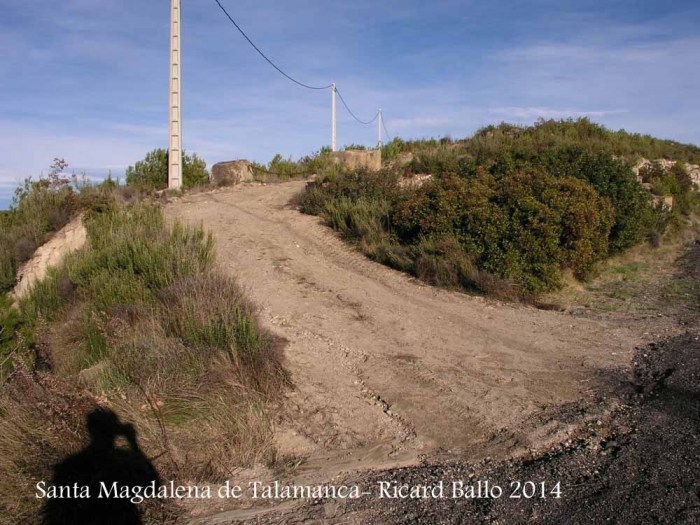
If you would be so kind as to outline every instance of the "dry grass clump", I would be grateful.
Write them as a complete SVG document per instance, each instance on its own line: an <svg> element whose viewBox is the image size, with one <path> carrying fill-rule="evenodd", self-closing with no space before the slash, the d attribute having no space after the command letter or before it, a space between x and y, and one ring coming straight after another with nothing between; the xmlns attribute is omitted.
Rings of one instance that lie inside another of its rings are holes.
<svg viewBox="0 0 700 525"><path fill-rule="evenodd" d="M0 524L38 524L41 501L34 498L36 482L51 479L53 465L57 460L80 449L86 437L83 428L84 417L95 405L94 401L80 391L65 384L50 375L32 372L23 365L18 365L8 377L4 377L0 398Z"/></svg>

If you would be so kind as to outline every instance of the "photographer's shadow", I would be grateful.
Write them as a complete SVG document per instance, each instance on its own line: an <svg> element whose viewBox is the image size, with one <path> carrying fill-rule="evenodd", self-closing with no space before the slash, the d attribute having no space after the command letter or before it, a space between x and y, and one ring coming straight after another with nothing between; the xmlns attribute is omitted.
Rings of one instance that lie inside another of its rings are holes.
<svg viewBox="0 0 700 525"><path fill-rule="evenodd" d="M47 499L42 512L43 525L90 525L94 524L137 525L142 523L138 506L127 498L104 497L114 495L113 485L115 482L120 490L124 487L145 487L154 482L160 487L160 479L154 467L138 446L135 430L132 425L121 423L118 417L112 410L98 409L86 416L86 425L90 435L90 441L85 449L68 457L54 467L54 475L51 484L57 486L68 486L89 487L90 498L75 498ZM129 444L129 448L116 447L116 439L122 435Z"/></svg>

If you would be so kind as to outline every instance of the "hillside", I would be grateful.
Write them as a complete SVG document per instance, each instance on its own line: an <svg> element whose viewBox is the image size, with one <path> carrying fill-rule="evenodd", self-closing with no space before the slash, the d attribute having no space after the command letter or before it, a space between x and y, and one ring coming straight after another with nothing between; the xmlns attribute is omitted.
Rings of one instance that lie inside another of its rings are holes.
<svg viewBox="0 0 700 525"><path fill-rule="evenodd" d="M0 271L2 290L22 293L0 299L0 450L2 473L0 523L41 523L43 513L71 517L74 507L33 497L38 480L68 480L66 469L86 480L96 472L119 477L121 470L106 460L125 451L142 479L218 488L228 481L324 484L339 480L368 485L380 479L426 481L449 474L500 479L535 474L561 480L572 497L563 505L487 506L435 501L396 508L371 499L356 502L239 500L149 500L136 509L96 507L95 516L134 511L147 523L327 522L458 522L462 518L550 523L600 517L634 495L622 489L600 497L600 483L620 483L626 472L659 467L671 483L681 484L690 468L695 412L679 412L684 403L695 403L697 319L700 304L698 195L693 180L698 148L605 129L585 120L487 128L466 140L395 141L385 146L381 172L340 169L324 150L295 162L275 157L268 167L253 166L267 182L196 186L178 194L156 191L167 179L159 149L132 171L131 186L75 184L58 176L25 184L16 208L2 216ZM690 482L671 499L678 517L690 512L695 486ZM646 499L635 496L628 515L641 516L664 489L655 481ZM670 410L675 434L657 423ZM206 167L198 160L196 181L206 177ZM662 448L672 452L672 464L660 460ZM597 497L593 511L579 502Z"/></svg>
<svg viewBox="0 0 700 525"><path fill-rule="evenodd" d="M561 288L567 271L582 280L595 273L599 263L642 242L658 243L661 237L681 231L698 209L699 199L697 180L700 168L688 162L699 160L698 147L611 131L584 119L576 121L542 121L531 127L520 128L504 124L479 130L472 138L454 141L450 139L406 142L397 139L383 148L385 169L378 173L332 173L321 176L316 186L308 188L299 198L302 211L319 216L374 260L412 274L429 283L480 292L504 298L536 301L540 294Z"/></svg>

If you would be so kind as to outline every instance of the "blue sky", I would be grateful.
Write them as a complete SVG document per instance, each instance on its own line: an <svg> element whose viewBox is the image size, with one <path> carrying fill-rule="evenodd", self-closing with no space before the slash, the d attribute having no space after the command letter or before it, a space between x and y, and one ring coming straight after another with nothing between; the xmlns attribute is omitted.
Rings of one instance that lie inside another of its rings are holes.
<svg viewBox="0 0 700 525"><path fill-rule="evenodd" d="M505 121L526 124L539 118L587 115L604 125L700 144L700 5L692 1L606 0L505 0L366 0L340 1L318 0L221 0L257 44L284 69L307 84L327 84L334 80L359 118L370 118L381 105L389 131L405 138L442 135L465 136L483 125ZM99 179L110 170L117 176L152 148L167 146L167 120L169 1L132 0L34 0L27 2L0 0L0 207L6 207L13 187L24 177L44 173L55 156L64 157L74 170ZM239 158L267 161L277 152L296 157L330 143L330 92L305 91L283 78L256 54L223 16L213 0L183 0L183 132L185 149L199 153L208 163ZM376 143L376 127L358 125L339 107L338 143Z"/></svg>

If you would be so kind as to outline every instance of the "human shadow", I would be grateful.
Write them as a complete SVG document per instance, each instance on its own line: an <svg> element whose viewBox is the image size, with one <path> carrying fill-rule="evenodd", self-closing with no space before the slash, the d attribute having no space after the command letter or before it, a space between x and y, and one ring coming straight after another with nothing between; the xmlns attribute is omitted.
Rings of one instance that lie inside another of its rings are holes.
<svg viewBox="0 0 700 525"><path fill-rule="evenodd" d="M128 498L115 497L112 488L116 482L120 494L124 487L145 487L155 483L157 488L161 484L156 470L138 446L135 429L132 425L122 423L113 411L100 407L86 416L86 425L90 435L90 442L83 450L66 458L54 467L52 485L59 487L88 487L90 498L48 498L42 512L42 524L47 525L105 525L138 525L142 523L138 506ZM117 447L116 438L122 435L128 443L128 448Z"/></svg>

